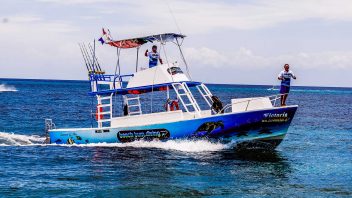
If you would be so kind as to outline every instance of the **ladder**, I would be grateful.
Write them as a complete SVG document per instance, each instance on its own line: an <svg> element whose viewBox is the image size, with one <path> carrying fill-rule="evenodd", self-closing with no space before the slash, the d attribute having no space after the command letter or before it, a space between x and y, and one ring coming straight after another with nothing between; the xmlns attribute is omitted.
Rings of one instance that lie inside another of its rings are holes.
<svg viewBox="0 0 352 198"><path fill-rule="evenodd" d="M99 129L100 128L102 128L104 122L110 122L112 118L112 95L114 94L112 94L108 96L102 96L98 95L97 98L98 103L97 107L97 111L96 115L98 119L97 120ZM100 119L101 115L103 115L103 119ZM109 118L105 118L107 117L104 115L108 115Z"/></svg>
<svg viewBox="0 0 352 198"><path fill-rule="evenodd" d="M53 119L45 119L45 135L46 137L43 143L48 144L50 143L50 139L49 130L53 129L57 128L56 127L53 121L51 120Z"/></svg>
<svg viewBox="0 0 352 198"><path fill-rule="evenodd" d="M212 103L213 103L211 96L212 98L212 94L206 86L202 83L202 84L196 86L198 90L202 96L209 106L210 107L212 107Z"/></svg>
<svg viewBox="0 0 352 198"><path fill-rule="evenodd" d="M184 107L187 112L190 112L189 107L192 106L194 110L198 115L200 117L201 117L201 113L200 115L201 110L193 95L189 89L189 88L185 82L181 83L172 83L173 88ZM190 103L185 103L185 102L189 102Z"/></svg>
<svg viewBox="0 0 352 198"><path fill-rule="evenodd" d="M136 97L130 98L126 97L125 101L127 105L128 109L128 114L129 116L134 115L141 115L142 113L140 101L140 99L139 95Z"/></svg>

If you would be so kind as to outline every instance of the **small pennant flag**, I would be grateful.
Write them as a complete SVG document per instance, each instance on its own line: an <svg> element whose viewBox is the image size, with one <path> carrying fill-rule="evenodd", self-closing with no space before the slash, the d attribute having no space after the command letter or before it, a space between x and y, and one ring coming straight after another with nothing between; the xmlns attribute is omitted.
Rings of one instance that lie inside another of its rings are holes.
<svg viewBox="0 0 352 198"><path fill-rule="evenodd" d="M110 30L108 34L104 29L105 28L102 28L102 32L103 34L101 38L97 40L100 41L102 45L107 43L111 42L111 39L112 41L110 34Z"/></svg>

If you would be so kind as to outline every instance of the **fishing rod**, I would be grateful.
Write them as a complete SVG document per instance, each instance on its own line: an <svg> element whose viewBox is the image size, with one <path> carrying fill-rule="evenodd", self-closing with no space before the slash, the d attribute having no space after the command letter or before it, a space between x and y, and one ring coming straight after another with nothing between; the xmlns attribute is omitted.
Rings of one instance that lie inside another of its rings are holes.
<svg viewBox="0 0 352 198"><path fill-rule="evenodd" d="M91 64L89 60L89 57L88 57L86 52L84 48L84 44L82 43L81 42L80 46L82 49L82 51L86 61L87 61L87 65L88 64L91 71L93 71L92 65Z"/></svg>
<svg viewBox="0 0 352 198"><path fill-rule="evenodd" d="M97 57L96 57L92 47L90 43L89 42L88 47L90 50L90 52L94 58L96 63L97 63L97 70L98 68L101 73L102 71L102 70Z"/></svg>
<svg viewBox="0 0 352 198"><path fill-rule="evenodd" d="M91 58L89 54L88 55L88 51L86 45L82 45L82 46L87 57L88 61L91 66L91 67L93 70L93 72L96 72L96 70L92 62L91 63Z"/></svg>
<svg viewBox="0 0 352 198"><path fill-rule="evenodd" d="M88 72L92 71L92 70L89 64L88 64L85 56L82 48L80 43L78 43L80 50L84 60L86 67L88 71Z"/></svg>
<svg viewBox="0 0 352 198"><path fill-rule="evenodd" d="M95 66L95 57L94 59L95 54L95 38L94 40L94 52L92 55L91 53L92 59L92 64L94 68ZM98 70L97 69L97 71L98 71Z"/></svg>

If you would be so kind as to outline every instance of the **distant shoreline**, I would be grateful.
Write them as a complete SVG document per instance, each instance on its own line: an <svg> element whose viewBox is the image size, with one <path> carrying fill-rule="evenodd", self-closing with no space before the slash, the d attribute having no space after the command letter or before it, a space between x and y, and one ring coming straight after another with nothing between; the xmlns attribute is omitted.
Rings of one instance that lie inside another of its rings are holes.
<svg viewBox="0 0 352 198"><path fill-rule="evenodd" d="M20 81L41 81L45 82L52 81L71 82L88 82L88 80L73 80L55 79L38 79L14 78L0 78L0 82L1 80ZM261 84L263 85L255 84L236 84L218 83L206 83L204 84L211 85L218 85L229 86L233 85L240 86L263 86L267 87L268 86L272 87L273 85L271 84ZM352 87L346 87L328 86L317 86L311 85L313 86L307 85L302 85L296 86L298 85L294 85L291 87L304 87L329 88L337 88L352 89ZM279 85L279 81L276 85L273 86L280 86ZM1 81L0 83L1 85Z"/></svg>

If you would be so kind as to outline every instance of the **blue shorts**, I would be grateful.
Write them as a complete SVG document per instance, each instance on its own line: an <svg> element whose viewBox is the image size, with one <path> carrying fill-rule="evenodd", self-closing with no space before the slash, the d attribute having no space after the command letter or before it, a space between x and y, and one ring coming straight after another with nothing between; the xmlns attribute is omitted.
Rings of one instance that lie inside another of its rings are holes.
<svg viewBox="0 0 352 198"><path fill-rule="evenodd" d="M281 85L280 92L280 94L285 94L289 93L290 89L290 86L287 86Z"/></svg>

